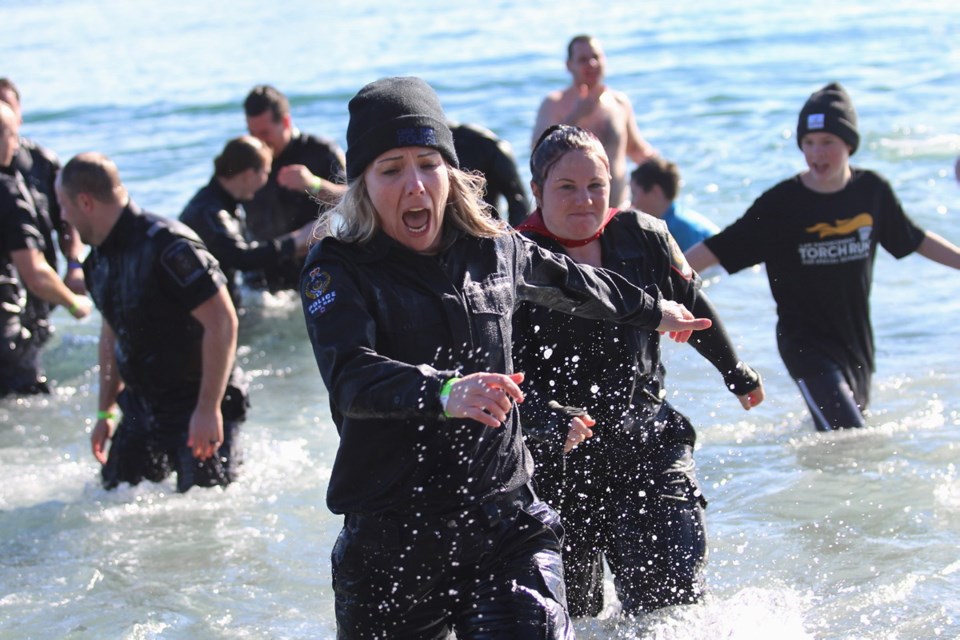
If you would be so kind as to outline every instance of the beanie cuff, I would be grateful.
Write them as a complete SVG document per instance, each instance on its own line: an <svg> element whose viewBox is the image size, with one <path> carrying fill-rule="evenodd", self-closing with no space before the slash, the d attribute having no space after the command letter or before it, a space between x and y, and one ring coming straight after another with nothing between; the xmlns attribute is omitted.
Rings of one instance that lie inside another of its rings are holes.
<svg viewBox="0 0 960 640"><path fill-rule="evenodd" d="M348 147L346 155L347 173L348 182L352 182L364 172L369 164L384 152L394 148L419 146L437 149L452 166L459 167L459 162L454 149L452 133L446 123L435 118L421 114L412 114L385 121L368 130Z"/></svg>

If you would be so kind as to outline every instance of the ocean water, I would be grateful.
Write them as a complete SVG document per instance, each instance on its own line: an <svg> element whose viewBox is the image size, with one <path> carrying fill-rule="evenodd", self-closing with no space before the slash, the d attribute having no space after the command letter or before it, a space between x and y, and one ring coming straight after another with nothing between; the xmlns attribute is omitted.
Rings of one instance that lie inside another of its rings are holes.
<svg viewBox="0 0 960 640"><path fill-rule="evenodd" d="M79 151L100 150L115 158L133 198L147 209L174 217L212 172L212 159L229 137L245 132L240 102L255 83L271 82L290 95L297 126L344 142L347 101L360 86L382 75L421 75L436 87L451 117L487 126L512 144L525 177L531 127L542 96L569 81L563 64L567 40L579 32L595 34L607 49L609 84L631 97L642 133L684 173L682 201L723 225L737 218L759 193L803 167L794 136L797 112L810 91L838 79L854 96L863 141L854 161L889 178L912 216L923 226L960 243L960 188L952 174L960 148L960 12L954 1L771 2L762 0L642 2L521 1L384 3L367 0L317 2L52 0L0 1L0 72L20 85L25 116L24 133L68 158ZM708 499L709 594L704 603L624 622L612 604L600 619L577 621L578 637L683 639L806 638L916 639L960 637L960 514L957 292L958 274L915 256L899 261L879 255L872 303L878 349L870 428L854 433L816 435L799 395L783 369L774 344L774 309L763 271L707 274L707 288L745 359L764 374L769 399L747 414L723 387L718 375L687 346L665 347L672 400L699 425L698 466ZM96 406L97 316L78 323L60 310L53 316L59 330L44 359L58 390L51 397L0 400L0 638L253 639L335 637L329 554L341 522L325 508L324 494L338 440L295 298L261 295L242 322L240 359L253 378L252 410L242 438L246 451L242 480L227 489L175 494L172 482L102 491L87 439Z"/></svg>

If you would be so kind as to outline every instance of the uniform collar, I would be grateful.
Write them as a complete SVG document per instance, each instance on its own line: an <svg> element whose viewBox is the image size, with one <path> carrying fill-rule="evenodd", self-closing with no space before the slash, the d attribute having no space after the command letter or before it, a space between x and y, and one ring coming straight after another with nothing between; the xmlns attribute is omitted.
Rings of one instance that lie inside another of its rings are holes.
<svg viewBox="0 0 960 640"><path fill-rule="evenodd" d="M119 217L107 236L97 249L101 252L106 254L117 252L124 248L133 231L136 220L143 212L131 199L121 213Z"/></svg>

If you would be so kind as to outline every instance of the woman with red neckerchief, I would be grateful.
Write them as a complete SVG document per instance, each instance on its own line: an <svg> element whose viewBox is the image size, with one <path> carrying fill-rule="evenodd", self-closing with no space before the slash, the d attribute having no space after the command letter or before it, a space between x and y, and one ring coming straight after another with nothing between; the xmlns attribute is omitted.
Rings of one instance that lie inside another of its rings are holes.
<svg viewBox="0 0 960 640"><path fill-rule="evenodd" d="M566 533L563 560L570 615L595 617L603 608L603 557L611 568L624 615L634 615L665 606L698 602L703 594L702 571L706 555L703 514L706 503L697 484L692 454L696 435L690 421L667 402L658 333L572 316L524 303L514 318L515 370L525 372L527 396L520 409L524 435L537 463L534 479L538 494L559 511ZM713 328L699 332L689 341L721 374L723 383L748 411L765 397L759 375L739 359L712 305L700 291L700 278L689 266L663 222L642 212L609 208L610 167L603 145L589 132L574 126L558 125L545 131L531 155L532 192L538 207L517 230L540 245L582 263L615 271L632 281L656 284L664 297L684 304L698 317L711 318Z"/></svg>

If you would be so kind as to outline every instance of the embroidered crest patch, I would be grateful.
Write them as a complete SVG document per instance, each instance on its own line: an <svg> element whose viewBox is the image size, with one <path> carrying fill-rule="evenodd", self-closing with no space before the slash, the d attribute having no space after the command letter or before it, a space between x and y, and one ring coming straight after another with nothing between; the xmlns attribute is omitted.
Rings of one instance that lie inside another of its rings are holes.
<svg viewBox="0 0 960 640"><path fill-rule="evenodd" d="M188 286L206 273L206 266L192 245L185 241L179 241L171 245L162 253L160 261L163 266L173 277L179 286L184 287Z"/></svg>
<svg viewBox="0 0 960 640"><path fill-rule="evenodd" d="M327 308L336 300L336 291L329 290L332 283L332 278L328 273L317 267L309 272L303 288L303 295L308 299L312 301L307 307L307 311L312 317L326 312Z"/></svg>

